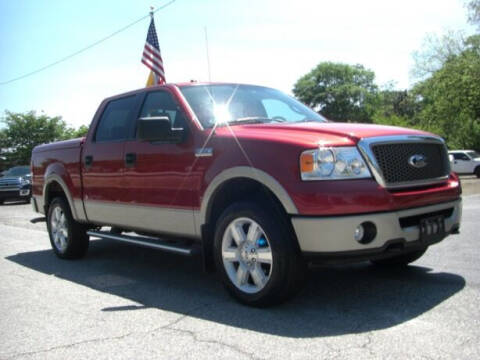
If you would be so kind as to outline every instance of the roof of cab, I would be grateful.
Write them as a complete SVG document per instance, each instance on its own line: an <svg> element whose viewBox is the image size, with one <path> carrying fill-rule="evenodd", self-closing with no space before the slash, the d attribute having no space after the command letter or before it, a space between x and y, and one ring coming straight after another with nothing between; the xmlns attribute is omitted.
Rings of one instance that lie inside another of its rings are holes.
<svg viewBox="0 0 480 360"><path fill-rule="evenodd" d="M148 87L140 88L126 92L118 94L105 98L104 101L109 101L114 99L136 94L147 91L152 91L157 89L178 87L178 88L190 86L221 85L236 85L255 86L259 86L261 85L246 84L231 82L211 82L189 81L191 82L186 82L168 83L160 85L156 85Z"/></svg>

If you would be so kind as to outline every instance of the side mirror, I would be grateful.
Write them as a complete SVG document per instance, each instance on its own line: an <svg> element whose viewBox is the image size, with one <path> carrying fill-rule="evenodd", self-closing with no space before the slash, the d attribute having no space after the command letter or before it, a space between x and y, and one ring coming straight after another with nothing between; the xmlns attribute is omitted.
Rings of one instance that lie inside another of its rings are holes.
<svg viewBox="0 0 480 360"><path fill-rule="evenodd" d="M137 136L139 140L152 142L156 141L173 143L177 143L182 141L184 136L184 128L171 128L171 126L169 118L164 116L160 116L158 117L147 117L139 118L137 122Z"/></svg>

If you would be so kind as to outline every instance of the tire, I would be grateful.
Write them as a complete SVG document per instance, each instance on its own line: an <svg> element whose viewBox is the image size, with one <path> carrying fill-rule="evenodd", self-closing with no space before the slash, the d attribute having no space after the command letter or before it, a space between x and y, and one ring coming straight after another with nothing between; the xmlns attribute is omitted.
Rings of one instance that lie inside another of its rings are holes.
<svg viewBox="0 0 480 360"><path fill-rule="evenodd" d="M480 166L477 166L475 169L474 174L478 177L476 178L480 178Z"/></svg>
<svg viewBox="0 0 480 360"><path fill-rule="evenodd" d="M426 252L427 248L423 248L423 249L392 257L384 259L374 260L370 261L375 265L387 267L401 267L406 266L411 263L419 259Z"/></svg>
<svg viewBox="0 0 480 360"><path fill-rule="evenodd" d="M298 246L286 219L275 211L267 211L268 208L253 202L241 202L229 206L222 214L217 222L214 240L214 252L215 264L224 285L229 293L238 301L249 306L264 307L281 303L291 297L300 289L304 279L306 266L301 256Z"/></svg>
<svg viewBox="0 0 480 360"><path fill-rule="evenodd" d="M89 238L86 232L87 228L73 219L69 205L64 198L56 197L51 203L48 210L47 221L47 227L52 247L55 253L59 258L66 259L77 259L83 257L87 252L89 244Z"/></svg>
<svg viewBox="0 0 480 360"><path fill-rule="evenodd" d="M0 199L0 205L3 205L4 201L3 199Z"/></svg>

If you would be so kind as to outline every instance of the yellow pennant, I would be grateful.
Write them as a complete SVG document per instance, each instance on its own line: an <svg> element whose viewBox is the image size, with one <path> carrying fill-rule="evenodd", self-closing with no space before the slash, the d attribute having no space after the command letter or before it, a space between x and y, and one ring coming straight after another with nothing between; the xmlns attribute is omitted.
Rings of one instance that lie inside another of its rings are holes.
<svg viewBox="0 0 480 360"><path fill-rule="evenodd" d="M146 87L152 86L155 85L155 76L153 72L151 70L147 80Z"/></svg>

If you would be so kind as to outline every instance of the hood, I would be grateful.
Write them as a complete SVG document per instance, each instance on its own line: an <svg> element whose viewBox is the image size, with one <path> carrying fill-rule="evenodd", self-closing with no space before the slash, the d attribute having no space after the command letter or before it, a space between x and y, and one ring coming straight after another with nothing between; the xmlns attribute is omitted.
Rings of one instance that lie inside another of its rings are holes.
<svg viewBox="0 0 480 360"><path fill-rule="evenodd" d="M360 140L364 138L400 135L425 135L432 136L432 134L422 131L398 127L372 124L342 123L336 123L330 122L326 123L308 122L303 123L283 124L255 124L227 126L217 128L215 133L219 136L232 136L232 132L237 138L246 139L270 140L272 141L293 143L304 146L318 146L319 142L326 146L345 146L354 145Z"/></svg>

